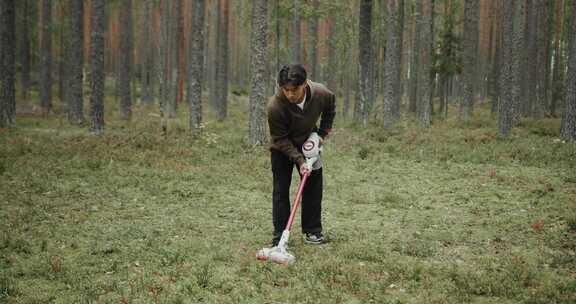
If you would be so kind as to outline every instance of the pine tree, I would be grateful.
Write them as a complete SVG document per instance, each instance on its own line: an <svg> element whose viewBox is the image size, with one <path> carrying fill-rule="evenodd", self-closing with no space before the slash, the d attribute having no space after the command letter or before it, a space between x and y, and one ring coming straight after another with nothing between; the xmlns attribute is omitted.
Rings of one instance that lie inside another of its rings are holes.
<svg viewBox="0 0 576 304"><path fill-rule="evenodd" d="M216 93L217 117L218 121L222 121L227 118L228 106L228 101L229 55L229 44L228 40L229 24L229 0L219 0L219 8L220 12L219 25L219 30L217 34L217 46L216 55L217 59L216 70Z"/></svg>
<svg viewBox="0 0 576 304"><path fill-rule="evenodd" d="M202 90L204 74L204 30L205 8L205 0L193 1L192 12L192 30L190 40L190 51L191 55L189 67L189 73L188 78L190 82L187 93L190 110L190 116L189 123L192 134L195 135L199 133L201 129L202 119Z"/></svg>
<svg viewBox="0 0 576 304"><path fill-rule="evenodd" d="M356 102L354 114L354 121L362 123L365 127L368 122L371 100L369 100L372 79L372 44L371 40L372 14L373 0L362 0L360 4L359 21L359 75L359 86L358 91L359 97Z"/></svg>
<svg viewBox="0 0 576 304"><path fill-rule="evenodd" d="M120 118L124 120L130 120L132 115L132 95L131 91L132 73L133 59L132 61L133 41L132 12L132 0L122 0L122 6L120 10L120 40L119 53L120 57L119 82L120 104Z"/></svg>
<svg viewBox="0 0 576 304"><path fill-rule="evenodd" d="M477 71L478 37L479 0L466 0L465 3L464 41L463 60L464 95L461 101L460 108L460 119L465 122L469 121L472 115L475 96L475 76Z"/></svg>
<svg viewBox="0 0 576 304"><path fill-rule="evenodd" d="M267 0L254 0L253 4L252 13L251 46L252 53L251 58L251 82L250 105L249 136L249 143L253 145L261 145L267 142L266 121L266 86L267 82L266 78L267 72Z"/></svg>
<svg viewBox="0 0 576 304"><path fill-rule="evenodd" d="M562 121L561 136L564 139L572 142L576 141L576 22L573 17L571 23L569 42L568 61L568 71L566 77L565 111ZM576 16L576 1L572 1L570 7L572 16Z"/></svg>
<svg viewBox="0 0 576 304"><path fill-rule="evenodd" d="M383 116L385 128L391 128L399 119L399 113L394 112L394 107L395 103L399 102L400 96L399 86L401 69L401 46L400 44L401 28L399 20L399 10L402 8L398 6L398 0L388 0L388 15L386 25L387 29L386 50L386 54L384 68L385 72L384 91L384 114Z"/></svg>
<svg viewBox="0 0 576 304"><path fill-rule="evenodd" d="M420 67L419 82L421 89L419 89L420 98L419 96L420 103L418 111L420 124L424 129L430 127L431 119L431 95L432 85L430 76L431 68L432 40L432 12L433 8L431 0L422 0L422 17L420 22L422 22L421 30L419 39L421 44L420 53Z"/></svg>
<svg viewBox="0 0 576 304"><path fill-rule="evenodd" d="M83 111L83 70L84 60L83 56L84 16L84 0L70 0L69 3L71 14L70 19L70 30L67 57L68 82L66 93L67 93L68 115L69 121L74 124L83 124L85 121Z"/></svg>
<svg viewBox="0 0 576 304"><path fill-rule="evenodd" d="M41 0L41 37L40 54L41 58L40 73L40 95L41 107L44 114L46 114L52 109L52 35L51 31L52 23L52 0Z"/></svg>
<svg viewBox="0 0 576 304"><path fill-rule="evenodd" d="M14 64L15 54L15 5L14 0L0 0L0 128L5 128L15 126L15 68Z"/></svg>
<svg viewBox="0 0 576 304"><path fill-rule="evenodd" d="M104 83L105 79L104 62L104 42L105 20L105 7L104 0L91 0L91 40L90 49L91 71L91 98L90 102L91 106L90 117L91 115L91 124L90 131L95 134L100 134L104 132Z"/></svg>

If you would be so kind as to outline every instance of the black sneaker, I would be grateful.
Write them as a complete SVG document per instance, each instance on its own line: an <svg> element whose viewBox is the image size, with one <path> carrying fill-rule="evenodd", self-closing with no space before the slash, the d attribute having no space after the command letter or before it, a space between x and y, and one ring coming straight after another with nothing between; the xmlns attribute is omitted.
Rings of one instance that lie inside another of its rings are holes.
<svg viewBox="0 0 576 304"><path fill-rule="evenodd" d="M278 245L281 238L281 234L279 235L277 235L273 237L272 242L272 247L276 247Z"/></svg>
<svg viewBox="0 0 576 304"><path fill-rule="evenodd" d="M309 244L318 245L325 243L325 241L324 237L321 232L316 232L314 233L305 233L304 241Z"/></svg>

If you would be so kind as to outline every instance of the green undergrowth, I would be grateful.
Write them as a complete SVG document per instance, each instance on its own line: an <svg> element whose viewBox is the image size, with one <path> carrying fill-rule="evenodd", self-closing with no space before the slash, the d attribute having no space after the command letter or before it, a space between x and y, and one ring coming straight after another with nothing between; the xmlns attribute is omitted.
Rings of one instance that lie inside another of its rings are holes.
<svg viewBox="0 0 576 304"><path fill-rule="evenodd" d="M323 220L329 243L319 247L306 246L301 239L298 218L290 242L290 251L297 256L297 263L289 268L255 261L254 252L270 243L271 231L271 177L269 155L265 147L252 147L247 143L247 100L239 98L231 103L229 120L218 122L207 112L201 137L193 138L188 134L186 113L168 122L168 134L161 134L160 119L153 108L136 106L131 124L119 121L108 105L106 133L101 136L88 135L85 127L69 126L65 120L52 116L48 118L32 113L19 115L16 130L0 130L0 303L574 303L576 299L576 147L557 138L560 120L522 121L507 140L498 138L496 121L481 106L469 124L463 126L456 120L435 119L430 130L422 130L408 117L393 130L384 130L376 123L365 128L339 116L324 153L325 165Z"/></svg>

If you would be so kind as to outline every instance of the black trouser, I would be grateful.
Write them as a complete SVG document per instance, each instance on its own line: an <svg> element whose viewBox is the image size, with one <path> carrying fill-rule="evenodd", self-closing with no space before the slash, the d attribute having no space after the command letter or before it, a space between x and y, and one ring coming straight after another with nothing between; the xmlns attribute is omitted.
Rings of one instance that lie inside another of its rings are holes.
<svg viewBox="0 0 576 304"><path fill-rule="evenodd" d="M271 150L271 161L273 176L273 201L272 212L274 231L274 240L278 241L288 221L290 214L290 198L289 194L293 170L295 166L298 171L299 167L289 159L286 155L279 151L275 150ZM301 207L301 224L303 233L313 233L322 231L321 216L321 207L323 184L322 168L313 171L308 178L303 191Z"/></svg>

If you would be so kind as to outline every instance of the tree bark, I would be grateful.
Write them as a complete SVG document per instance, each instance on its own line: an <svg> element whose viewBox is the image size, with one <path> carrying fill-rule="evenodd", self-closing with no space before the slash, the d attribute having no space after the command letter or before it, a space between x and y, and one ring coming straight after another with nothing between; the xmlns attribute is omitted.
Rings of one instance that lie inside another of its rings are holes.
<svg viewBox="0 0 576 304"><path fill-rule="evenodd" d="M190 42L191 55L189 67L189 77L188 93L187 93L190 110L190 115L189 122L192 135L194 136L198 135L201 129L202 121L202 90L204 74L204 30L205 8L205 0L193 1L192 10L192 30L190 38Z"/></svg>
<svg viewBox="0 0 576 304"><path fill-rule="evenodd" d="M70 23L69 49L67 53L68 57L68 81L67 90L68 118L71 124L81 124L85 123L83 111L83 72L84 60L83 56L84 34L84 0L70 0L69 3L71 14L70 19Z"/></svg>
<svg viewBox="0 0 576 304"><path fill-rule="evenodd" d="M460 119L465 122L469 121L472 115L475 95L475 76L477 72L478 36L479 0L465 0L465 21L464 25L463 52L463 64L464 92L460 107Z"/></svg>
<svg viewBox="0 0 576 304"><path fill-rule="evenodd" d="M387 32L386 47L386 54L384 66L385 73L384 90L384 111L383 116L385 128L392 128L399 119L398 113L395 110L395 104L399 102L400 95L399 92L401 50L400 38L401 32L399 24L399 9L397 0L388 0L388 15L386 25Z"/></svg>
<svg viewBox="0 0 576 304"><path fill-rule="evenodd" d="M0 0L0 128L6 128L15 126L15 68L14 64L15 58L15 5L14 0Z"/></svg>
<svg viewBox="0 0 576 304"><path fill-rule="evenodd" d="M151 104L153 101L154 83L153 78L154 56L154 48L152 38L152 33L153 29L152 22L152 0L145 0L144 5L144 20L143 43L142 41L143 47L142 54L143 58L142 81L142 102L145 104Z"/></svg>
<svg viewBox="0 0 576 304"><path fill-rule="evenodd" d="M505 54L504 57L504 70L502 73L502 83L501 87L504 92L500 107L499 128L499 136L504 137L508 137L511 130L514 117L515 106L520 97L521 77L521 68L523 45L524 17L524 0L511 0L505 4L504 23L505 28L504 47Z"/></svg>
<svg viewBox="0 0 576 304"><path fill-rule="evenodd" d="M569 38L568 65L568 70L566 78L565 112L562 120L561 137L572 142L576 141L576 21L572 18ZM576 16L576 1L571 1L570 7L572 16Z"/></svg>
<svg viewBox="0 0 576 304"><path fill-rule="evenodd" d="M421 69L419 83L421 87L419 91L420 95L419 119L421 127L426 128L430 128L431 118L431 101L430 103L432 85L430 75L431 66L432 38L432 4L431 0L422 0L422 18L420 19L422 23L420 35L419 39L421 44L420 53L420 63Z"/></svg>
<svg viewBox="0 0 576 304"><path fill-rule="evenodd" d="M133 62L132 58L133 46L132 8L132 0L122 0L122 6L120 10L120 26L119 59L120 63L119 76L120 111L120 118L123 120L130 120L132 115L132 96L131 92L132 70Z"/></svg>
<svg viewBox="0 0 576 304"><path fill-rule="evenodd" d="M251 57L251 82L250 105L249 134L249 143L252 145L261 145L267 143L266 114L266 95L267 55L267 0L256 0L251 4L253 5L252 12L251 47L252 54Z"/></svg>
<svg viewBox="0 0 576 304"><path fill-rule="evenodd" d="M217 105L217 117L218 121L223 121L227 118L228 106L228 82L229 60L229 45L228 38L229 16L229 0L219 0L221 10L221 14L219 20L219 32L217 33L218 47L216 52L218 60L216 74L217 83L216 87Z"/></svg>
<svg viewBox="0 0 576 304"><path fill-rule="evenodd" d="M52 0L42 0L41 5L42 5L41 12L41 39L40 54L41 58L40 77L40 98L43 114L48 114L52 107L52 37L51 33L52 19Z"/></svg>
<svg viewBox="0 0 576 304"><path fill-rule="evenodd" d="M22 45L21 46L21 95L23 100L27 100L29 96L31 84L31 49L30 34L32 25L30 21L32 18L32 12L30 0L22 0L23 4L23 9L22 24L20 32Z"/></svg>
<svg viewBox="0 0 576 304"><path fill-rule="evenodd" d="M358 87L359 98L356 102L354 116L355 121L361 123L365 126L367 125L371 107L371 101L369 98L371 94L372 82L372 45L371 38L372 14L373 0L362 0L360 5L359 26L359 89Z"/></svg>
<svg viewBox="0 0 576 304"><path fill-rule="evenodd" d="M561 67L563 67L562 60L562 50L561 46L562 32L563 28L562 28L564 16L563 10L564 6L564 0L556 0L556 12L555 16L556 20L554 51L554 63L552 85L552 96L551 101L550 112L553 117L556 117L556 111L558 106L558 102L561 97L562 85L561 81L563 73Z"/></svg>
<svg viewBox="0 0 576 304"><path fill-rule="evenodd" d="M90 99L91 109L90 113L91 117L91 124L90 131L95 134L100 134L104 132L104 87L105 83L104 62L104 42L105 20L105 7L104 0L91 0L91 45L90 49L91 69L91 101Z"/></svg>
<svg viewBox="0 0 576 304"><path fill-rule="evenodd" d="M412 42L411 53L410 66L409 91L408 93L409 97L409 102L408 111L412 113L417 113L418 100L418 86L419 65L418 58L419 60L418 51L420 48L420 36L419 34L421 30L420 22L417 21L421 18L422 10L422 5L421 1L416 1L413 15Z"/></svg>
<svg viewBox="0 0 576 304"><path fill-rule="evenodd" d="M292 16L292 20L290 32L291 50L291 55L292 63L302 63L301 47L300 14L300 0L293 0Z"/></svg>
<svg viewBox="0 0 576 304"><path fill-rule="evenodd" d="M309 51L309 65L310 67L309 78L319 81L320 80L318 72L318 62L317 58L318 56L317 52L318 44L318 22L319 4L319 0L311 0L313 9L312 15L309 22L309 44L310 42Z"/></svg>

